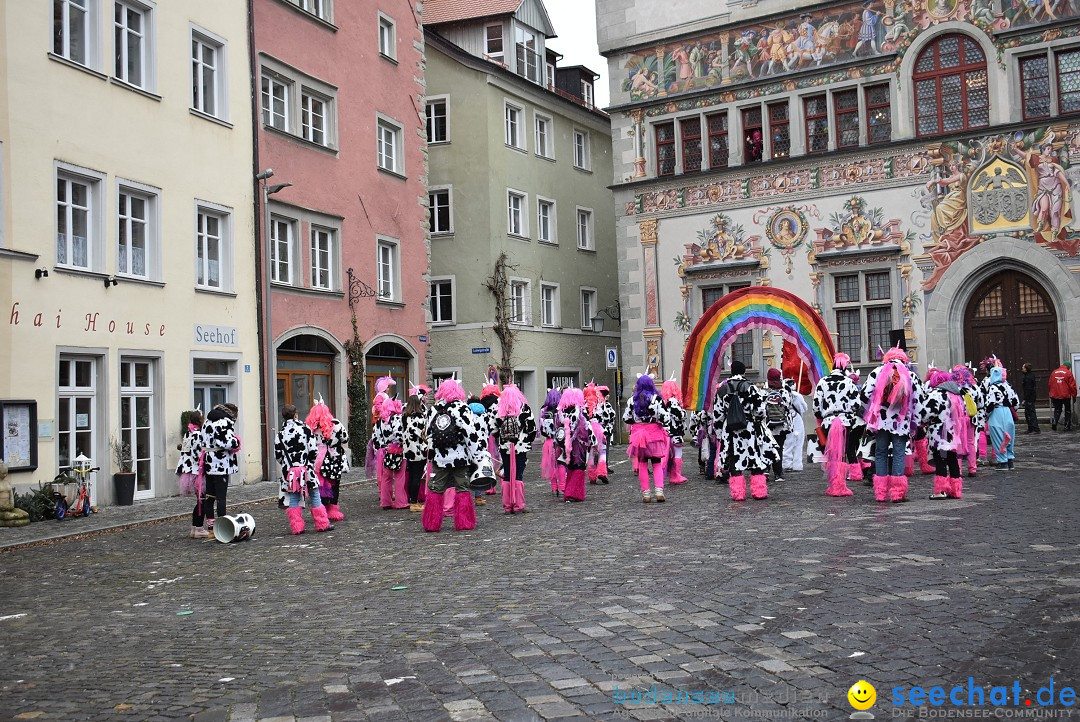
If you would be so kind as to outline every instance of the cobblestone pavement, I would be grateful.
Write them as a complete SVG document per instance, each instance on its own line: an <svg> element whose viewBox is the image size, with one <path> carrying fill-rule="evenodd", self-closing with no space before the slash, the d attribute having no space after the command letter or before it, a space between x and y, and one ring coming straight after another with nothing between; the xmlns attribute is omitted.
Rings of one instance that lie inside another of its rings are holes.
<svg viewBox="0 0 1080 722"><path fill-rule="evenodd" d="M699 478L669 490L667 503L643 505L627 464L618 465L610 486L591 486L583 504L559 504L536 479L536 458L527 473L529 515L506 516L491 496L473 532L422 533L418 513L379 510L376 490L365 482L342 493L347 520L329 534L288 536L286 518L271 501L251 508L259 526L253 541L227 545L188 539L184 519L0 552L0 719L194 719L198 722L247 719L412 720L691 719L706 713L717 719L847 719L846 689L862 677L878 687L877 718L892 718L891 688L975 683L1021 687L1021 706L1053 677L1056 685L1077 687L1080 561L1076 524L1080 519L1079 435L1021 436L1016 471L985 470L967 483L963 501L929 501L930 476L914 480L908 504L878 505L864 485L849 499L826 498L820 471L812 467L772 486L769 500L732 503L723 488ZM617 701L635 688L647 694L710 693L732 702L712 705Z"/></svg>

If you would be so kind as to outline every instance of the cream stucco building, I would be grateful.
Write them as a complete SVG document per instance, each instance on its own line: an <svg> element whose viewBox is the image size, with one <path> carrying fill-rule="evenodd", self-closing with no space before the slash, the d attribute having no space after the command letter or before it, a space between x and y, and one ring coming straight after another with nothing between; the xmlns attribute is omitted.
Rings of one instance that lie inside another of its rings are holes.
<svg viewBox="0 0 1080 722"><path fill-rule="evenodd" d="M48 480L80 452L101 467L94 490L97 503L113 503L111 438L123 438L131 442L137 475L136 499L176 494L175 468L182 411L227 400L239 405L238 431L243 441L240 481L260 477L259 344L255 303L251 97L247 4L209 0L155 3L148 0L61 0L0 3L0 302L3 308L0 362L0 398L3 402L4 451L18 486Z"/></svg>

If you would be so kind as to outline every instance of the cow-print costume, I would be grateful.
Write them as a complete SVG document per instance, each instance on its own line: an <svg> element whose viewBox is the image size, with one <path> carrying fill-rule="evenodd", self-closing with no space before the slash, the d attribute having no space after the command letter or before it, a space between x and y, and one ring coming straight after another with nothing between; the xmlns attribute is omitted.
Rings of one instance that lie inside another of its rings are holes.
<svg viewBox="0 0 1080 722"><path fill-rule="evenodd" d="M196 475L202 473L200 465L200 458L202 450L202 433L200 427L193 425L184 435L181 443L180 456L176 471L177 475L189 474Z"/></svg>
<svg viewBox="0 0 1080 722"><path fill-rule="evenodd" d="M666 413L666 418L663 425L670 438L672 444L683 444L684 440L685 428L687 413L679 401L674 397L666 401L661 401Z"/></svg>
<svg viewBox="0 0 1080 722"><path fill-rule="evenodd" d="M405 462L416 462L425 461L428 456L430 445L426 437L426 426L430 418L430 409L425 409L424 413L402 416L404 437L403 450Z"/></svg>
<svg viewBox="0 0 1080 722"><path fill-rule="evenodd" d="M323 460L320 471L323 477L330 480L340 480L350 469L348 460L345 450L349 440L349 435L347 429L338 419L334 418L332 431L329 438L316 437L317 442L325 443L327 447L327 452Z"/></svg>
<svg viewBox="0 0 1080 722"><path fill-rule="evenodd" d="M1004 381L999 384L987 384L985 398L986 409L989 411L997 407L1002 406L1009 408L1016 408L1020 406L1019 398L1014 390L1008 382Z"/></svg>
<svg viewBox="0 0 1080 722"><path fill-rule="evenodd" d="M572 470L583 470L587 468L588 450L597 445L598 441L591 424L586 415L571 405L559 413L556 419L556 440L555 449L557 462ZM567 447L576 443L578 432L581 425L585 427L588 437L583 439L586 449L581 455L580 463L575 462L568 454ZM566 441L567 427L569 429L570 441ZM564 419L569 421L568 427L564 425Z"/></svg>
<svg viewBox="0 0 1080 722"><path fill-rule="evenodd" d="M553 409L544 409L541 416L539 432L541 436L547 439L555 439L557 430L556 426L557 412Z"/></svg>
<svg viewBox="0 0 1080 722"><path fill-rule="evenodd" d="M432 462L438 468L462 467L479 460L480 452L486 448L487 434L483 418L472 413L462 401L439 402L434 405L432 414L427 427L427 436L432 446ZM449 448L442 448L436 445L435 425L439 422L444 413L448 415L450 422L458 426L461 443Z"/></svg>
<svg viewBox="0 0 1080 722"><path fill-rule="evenodd" d="M235 434L235 421L215 409L208 413L207 418L202 427L202 445L206 452L204 459L206 475L227 476L238 472L237 452L240 447L240 440Z"/></svg>
<svg viewBox="0 0 1080 722"><path fill-rule="evenodd" d="M943 383L936 387L926 389L926 395L924 401L922 418L926 426L928 441L930 449L940 452L956 451L962 444L962 439L957 438L956 432L959 420L952 418L952 407L950 401L950 393L962 392L955 383Z"/></svg>
<svg viewBox="0 0 1080 722"><path fill-rule="evenodd" d="M667 429L670 423L668 408L665 407L659 394L656 394L650 402L643 416L638 416L634 409L634 401L633 397L628 399L626 408L623 415L623 422L629 425L637 423L656 423Z"/></svg>
<svg viewBox="0 0 1080 722"><path fill-rule="evenodd" d="M295 418L286 420L277 434L275 441L275 453L280 472L280 491L287 493L294 491L290 487L290 473L293 468L299 467L303 469L301 483L309 488L318 485L313 470L318 450L318 444L314 434L304 423Z"/></svg>
<svg viewBox="0 0 1080 722"><path fill-rule="evenodd" d="M606 438L610 441L613 437L615 424L617 413L612 404L605 398L595 407L594 418L601 424Z"/></svg>
<svg viewBox="0 0 1080 722"><path fill-rule="evenodd" d="M403 419L403 415L399 413L389 414L387 419L381 419L377 422L373 431L373 443L376 449L385 449L390 446L395 445L404 446L405 436Z"/></svg>
<svg viewBox="0 0 1080 722"><path fill-rule="evenodd" d="M914 431L921 418L925 395L925 389L922 380L917 373L910 373L912 385L912 396L906 413L902 414L891 408L886 398L881 404L879 415L879 430L886 431L904 437L914 436ZM861 399L864 410L868 408L876 387L877 381L884 369L893 363L901 363L898 359L881 365L871 371L861 389ZM875 433L871 430L868 434L872 437Z"/></svg>
<svg viewBox="0 0 1080 722"><path fill-rule="evenodd" d="M504 428L505 424L505 417L501 417L495 414L492 429L501 453L511 453L511 444L513 448L513 453L528 453L531 449L537 434L537 427L530 407L526 402L518 416L519 433L514 438L505 438ZM493 406L489 411L495 411L497 407Z"/></svg>
<svg viewBox="0 0 1080 722"><path fill-rule="evenodd" d="M779 452L777 445L766 425L765 393L759 388L750 384L742 375L730 377L724 388L719 392L713 405L712 420L718 438L718 466L724 469L745 472L763 473L777 460ZM729 431L727 427L727 417L732 393L737 393L748 422L746 428Z"/></svg>
<svg viewBox="0 0 1080 722"><path fill-rule="evenodd" d="M858 419L862 411L862 403L858 387L848 376L845 369L834 369L831 373L821 378L815 389L812 402L814 416L819 419L822 428L828 429L836 418L850 430L858 425Z"/></svg>

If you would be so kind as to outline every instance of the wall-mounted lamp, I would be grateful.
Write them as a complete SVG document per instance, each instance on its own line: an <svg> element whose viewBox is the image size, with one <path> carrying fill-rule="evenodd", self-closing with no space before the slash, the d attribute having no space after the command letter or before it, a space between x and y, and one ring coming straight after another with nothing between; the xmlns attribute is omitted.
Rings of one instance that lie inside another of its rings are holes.
<svg viewBox="0 0 1080 722"><path fill-rule="evenodd" d="M115 286L119 283L114 277L108 277L102 280L105 288L107 289L111 286Z"/></svg>
<svg viewBox="0 0 1080 722"><path fill-rule="evenodd" d="M35 278L40 279L49 276L48 268L41 268L35 269Z"/></svg>
<svg viewBox="0 0 1080 722"><path fill-rule="evenodd" d="M599 314L604 314L613 320L617 321L621 321L621 305L618 299L607 307L599 309L596 316L591 319L592 330L596 333L601 333L604 329L605 318Z"/></svg>

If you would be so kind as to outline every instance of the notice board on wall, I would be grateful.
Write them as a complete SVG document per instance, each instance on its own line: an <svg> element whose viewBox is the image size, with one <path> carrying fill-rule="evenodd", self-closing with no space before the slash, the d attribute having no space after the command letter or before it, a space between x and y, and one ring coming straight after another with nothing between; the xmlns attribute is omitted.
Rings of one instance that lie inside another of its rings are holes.
<svg viewBox="0 0 1080 722"><path fill-rule="evenodd" d="M32 400L0 400L0 433L2 433L2 456L10 472L35 470L38 466L37 441L37 402Z"/></svg>

